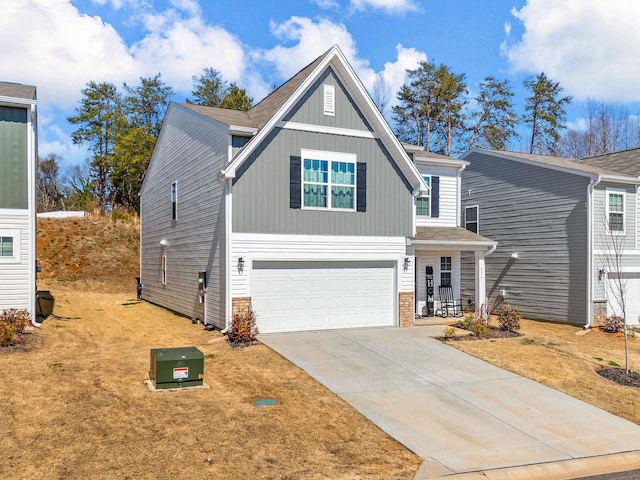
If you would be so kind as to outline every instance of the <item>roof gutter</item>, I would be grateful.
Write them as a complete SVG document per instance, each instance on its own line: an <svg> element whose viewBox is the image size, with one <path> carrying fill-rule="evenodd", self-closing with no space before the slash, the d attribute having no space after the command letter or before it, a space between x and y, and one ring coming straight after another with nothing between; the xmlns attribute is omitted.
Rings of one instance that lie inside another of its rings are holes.
<svg viewBox="0 0 640 480"><path fill-rule="evenodd" d="M599 174L597 177L593 177L589 183L587 189L588 198L587 199L587 239L588 243L587 248L588 252L587 275L587 304L588 310L587 321L584 327L585 329L591 327L593 323L593 265L594 261L593 256L594 232L594 193L595 187L601 182L602 178Z"/></svg>

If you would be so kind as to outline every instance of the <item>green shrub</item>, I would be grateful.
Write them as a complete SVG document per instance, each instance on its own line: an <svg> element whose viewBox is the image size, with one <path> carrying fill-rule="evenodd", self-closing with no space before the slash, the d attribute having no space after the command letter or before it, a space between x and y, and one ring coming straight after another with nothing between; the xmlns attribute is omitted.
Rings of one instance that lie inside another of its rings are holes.
<svg viewBox="0 0 640 480"><path fill-rule="evenodd" d="M521 315L517 307L513 307L508 305L502 305L499 310L498 315L498 325L501 330L511 332L517 332L520 328Z"/></svg>
<svg viewBox="0 0 640 480"><path fill-rule="evenodd" d="M232 346L237 347L247 346L256 340L256 336L259 332L256 323L256 316L253 310L250 307L246 312L234 314L231 327L227 335L227 340Z"/></svg>
<svg viewBox="0 0 640 480"><path fill-rule="evenodd" d="M459 320L456 324L457 327L462 329L469 330L471 324L474 320L475 319L475 315L473 313L469 313L464 315L463 319Z"/></svg>
<svg viewBox="0 0 640 480"><path fill-rule="evenodd" d="M454 327L450 326L445 328L444 328L443 332L445 336L446 339L451 338L456 336L456 330Z"/></svg>
<svg viewBox="0 0 640 480"><path fill-rule="evenodd" d="M16 335L22 335L26 333L31 321L31 316L28 310L9 309L0 312L0 347L4 347L16 344Z"/></svg>
<svg viewBox="0 0 640 480"><path fill-rule="evenodd" d="M485 335L487 331L488 327L486 322L481 318L476 318L470 323L469 330L476 336L481 337Z"/></svg>
<svg viewBox="0 0 640 480"><path fill-rule="evenodd" d="M615 333L622 332L624 328L624 320L621 316L613 315L607 318L605 322L601 327L601 330L611 333Z"/></svg>

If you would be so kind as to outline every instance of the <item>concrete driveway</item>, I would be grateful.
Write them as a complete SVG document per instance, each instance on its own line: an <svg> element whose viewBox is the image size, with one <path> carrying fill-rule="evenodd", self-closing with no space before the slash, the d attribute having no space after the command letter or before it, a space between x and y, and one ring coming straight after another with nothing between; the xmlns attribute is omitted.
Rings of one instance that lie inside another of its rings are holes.
<svg viewBox="0 0 640 480"><path fill-rule="evenodd" d="M261 341L297 365L345 400L394 438L426 460L416 478L430 478L447 475L553 463L552 471L560 472L559 466L576 466L575 459L598 459L608 465L624 461L628 463L623 469L640 467L640 455L634 452L640 449L640 427L569 396L470 356L429 337L436 328L440 334L442 327L414 327L348 330L259 335ZM583 462L571 471L577 476L604 471L595 469L584 470ZM523 474L509 478L534 478L533 474ZM571 478L544 474L540 478ZM610 455L622 452L632 452L617 457Z"/></svg>

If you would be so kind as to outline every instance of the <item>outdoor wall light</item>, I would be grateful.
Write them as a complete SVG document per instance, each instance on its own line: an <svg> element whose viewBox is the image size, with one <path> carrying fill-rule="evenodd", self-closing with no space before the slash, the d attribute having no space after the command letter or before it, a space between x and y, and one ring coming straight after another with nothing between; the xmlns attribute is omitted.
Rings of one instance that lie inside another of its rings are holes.
<svg viewBox="0 0 640 480"><path fill-rule="evenodd" d="M245 263L245 261L243 257L239 257L238 260L238 266L241 270L244 267Z"/></svg>
<svg viewBox="0 0 640 480"><path fill-rule="evenodd" d="M605 271L603 269L599 269L598 272L598 280L601 281L604 275Z"/></svg>
<svg viewBox="0 0 640 480"><path fill-rule="evenodd" d="M407 256L408 257L404 257L403 264L404 269L406 270L408 269L410 264L411 258Z"/></svg>

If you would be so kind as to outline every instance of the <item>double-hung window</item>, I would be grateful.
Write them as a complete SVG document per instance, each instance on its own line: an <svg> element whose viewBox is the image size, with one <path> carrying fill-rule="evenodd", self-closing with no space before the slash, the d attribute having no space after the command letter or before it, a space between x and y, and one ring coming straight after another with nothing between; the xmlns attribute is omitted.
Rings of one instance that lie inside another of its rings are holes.
<svg viewBox="0 0 640 480"><path fill-rule="evenodd" d="M607 191L607 211L608 231L611 233L624 233L625 229L625 191Z"/></svg>
<svg viewBox="0 0 640 480"><path fill-rule="evenodd" d="M445 257L440 257L440 286L447 287L452 286L452 257L449 256Z"/></svg>
<svg viewBox="0 0 640 480"><path fill-rule="evenodd" d="M306 150L302 150L302 170L303 208L342 210L355 211L356 177L356 155L333 152L326 152Z"/></svg>
<svg viewBox="0 0 640 480"><path fill-rule="evenodd" d="M416 215L421 216L431 216L431 176L423 176L424 180L428 187L428 190L416 199Z"/></svg>
<svg viewBox="0 0 640 480"><path fill-rule="evenodd" d="M479 225L478 216L478 212L479 206L471 206L469 207L465 207L465 229L477 234L479 230L478 229Z"/></svg>

